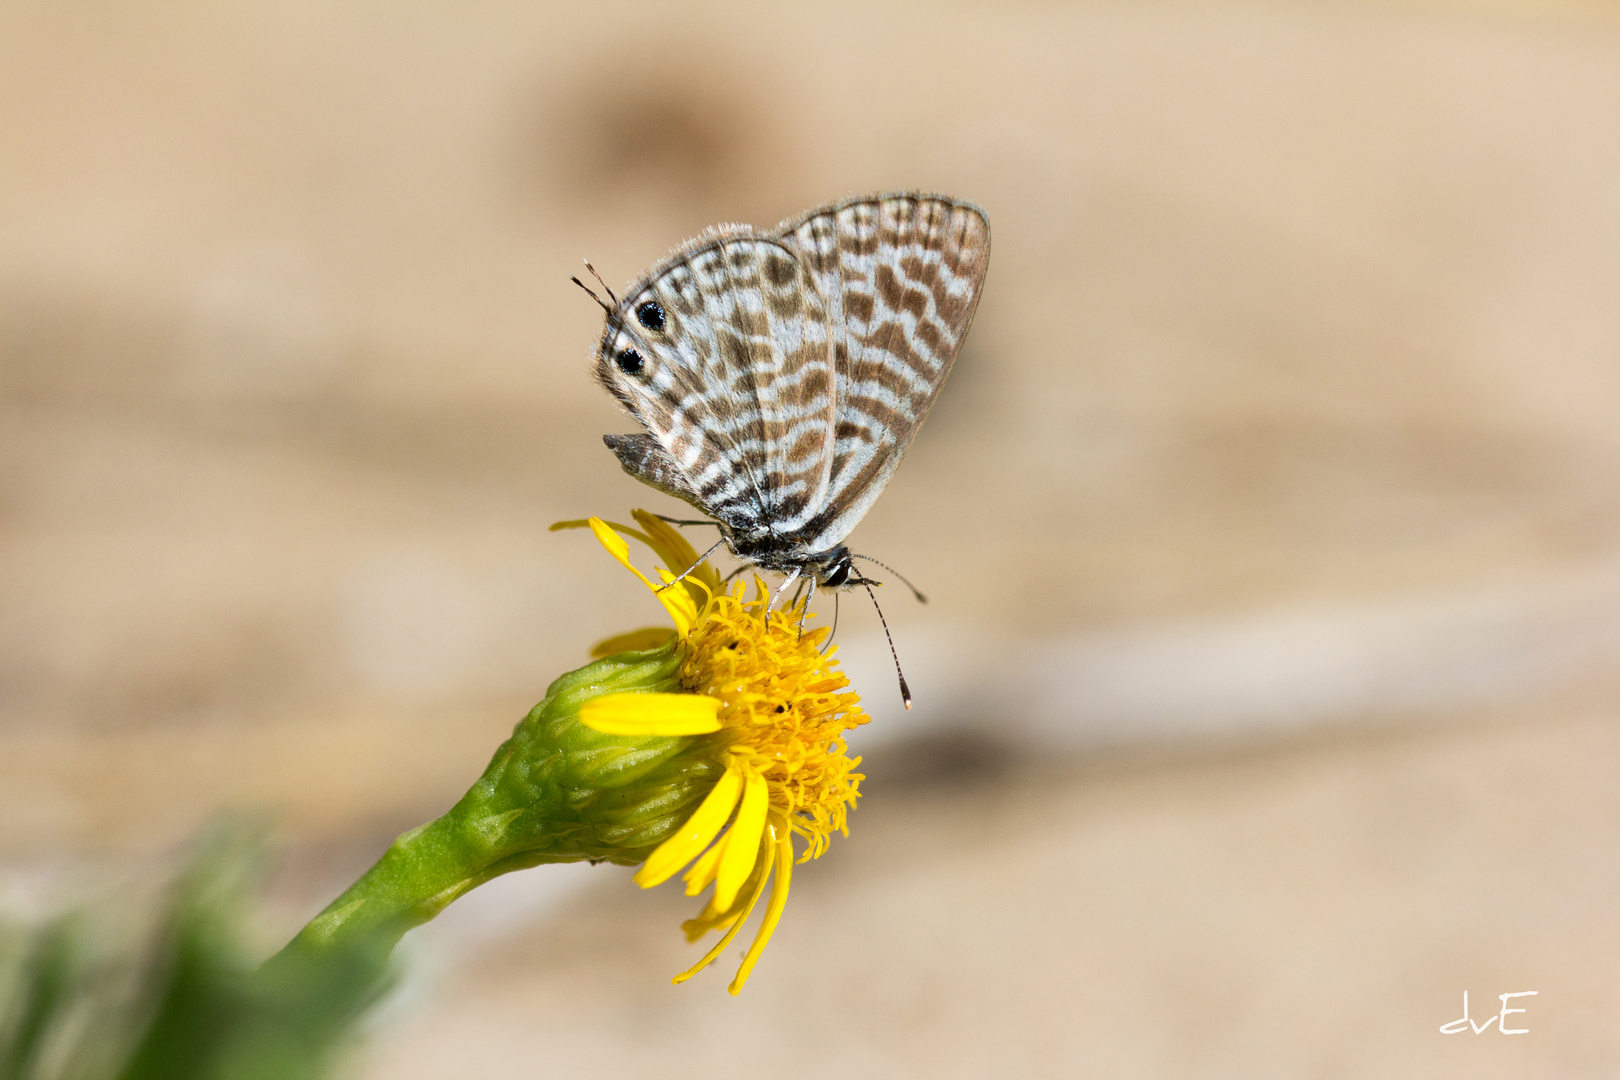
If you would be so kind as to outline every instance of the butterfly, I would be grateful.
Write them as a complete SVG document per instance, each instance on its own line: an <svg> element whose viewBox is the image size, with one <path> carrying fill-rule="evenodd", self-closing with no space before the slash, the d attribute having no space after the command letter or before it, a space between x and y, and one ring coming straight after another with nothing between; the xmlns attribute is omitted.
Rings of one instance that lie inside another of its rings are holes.
<svg viewBox="0 0 1620 1080"><path fill-rule="evenodd" d="M735 224L717 225L683 244L609 304L598 299L608 316L595 356L595 376L642 425L642 433L603 436L626 473L690 504L719 524L722 541L741 562L788 575L777 595L802 576L825 588L869 583L856 572L846 539L886 486L935 400L965 339L979 300L988 264L991 231L985 213L973 204L934 193L884 193L831 203L803 213L766 232Z"/></svg>

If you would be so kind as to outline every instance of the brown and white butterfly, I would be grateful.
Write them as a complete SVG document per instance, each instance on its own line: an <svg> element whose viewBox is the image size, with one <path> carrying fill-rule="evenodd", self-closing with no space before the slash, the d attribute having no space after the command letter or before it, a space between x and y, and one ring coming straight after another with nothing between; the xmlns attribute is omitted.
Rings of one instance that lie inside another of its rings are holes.
<svg viewBox="0 0 1620 1080"><path fill-rule="evenodd" d="M763 233L742 225L719 225L682 245L610 304L594 367L599 380L640 422L646 433L604 436L627 473L713 517L732 553L743 562L789 575L782 588L804 575L823 588L865 583L844 541L886 485L925 418L962 346L978 302L988 264L991 231L983 211L970 203L927 193L888 193L850 199L819 207Z"/></svg>

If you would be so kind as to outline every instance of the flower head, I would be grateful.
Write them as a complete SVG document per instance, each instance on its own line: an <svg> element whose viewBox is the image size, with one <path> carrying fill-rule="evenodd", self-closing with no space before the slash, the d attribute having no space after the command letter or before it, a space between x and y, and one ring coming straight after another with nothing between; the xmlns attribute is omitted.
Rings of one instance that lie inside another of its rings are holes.
<svg viewBox="0 0 1620 1080"><path fill-rule="evenodd" d="M651 589L669 613L675 629L654 628L608 639L592 650L598 656L672 645L680 652L678 691L611 693L595 697L580 708L579 721L598 732L630 736L691 736L703 738L724 770L696 810L647 857L635 878L645 889L660 884L684 868L688 896L714 886L706 907L683 927L690 941L721 929L723 937L697 964L674 978L679 984L707 966L731 943L758 902L770 893L763 922L729 990L739 993L783 913L794 864L820 857L834 832L847 833L846 815L858 799L859 758L849 758L843 733L867 720L829 648L822 653L825 627L799 634L801 607L771 612L769 593L760 579L728 587L677 531L651 513L635 511L636 528L591 519L552 527L589 527L607 551ZM642 541L664 560L657 586L632 564L624 536ZM795 858L794 835L805 841Z"/></svg>

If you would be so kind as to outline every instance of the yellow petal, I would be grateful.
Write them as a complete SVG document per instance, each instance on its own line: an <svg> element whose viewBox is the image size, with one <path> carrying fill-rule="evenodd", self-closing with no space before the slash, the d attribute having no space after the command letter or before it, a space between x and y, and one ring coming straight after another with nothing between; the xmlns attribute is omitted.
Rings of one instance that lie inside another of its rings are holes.
<svg viewBox="0 0 1620 1080"><path fill-rule="evenodd" d="M714 879L718 863L725 850L726 841L723 837L720 842L713 845L691 864L683 879L686 883L686 896L698 896Z"/></svg>
<svg viewBox="0 0 1620 1080"><path fill-rule="evenodd" d="M687 636L695 620L696 610L688 592L683 589L674 589L664 586L656 585L629 561L629 546L614 526L595 517L589 519L589 527L603 547L617 560L652 590L671 616L675 624L677 633L683 638ZM641 539L646 540L638 533L634 533Z"/></svg>
<svg viewBox="0 0 1620 1080"><path fill-rule="evenodd" d="M739 811L728 838L726 852L721 859L715 885L714 904L718 910L727 910L732 906L738 891L752 870L760 852L760 841L765 825L768 806L768 786L762 775L749 769L746 779L746 786Z"/></svg>
<svg viewBox="0 0 1620 1080"><path fill-rule="evenodd" d="M621 535L633 537L651 546L651 539L633 527L610 521L602 521ZM577 519L554 522L548 527L548 531L557 531L571 529L591 527L591 521L603 519Z"/></svg>
<svg viewBox="0 0 1620 1080"><path fill-rule="evenodd" d="M646 651L667 644L675 635L674 631L666 627L650 627L610 637L592 646L589 653L592 658L599 658L629 651Z"/></svg>
<svg viewBox="0 0 1620 1080"><path fill-rule="evenodd" d="M725 950L748 919L753 907L764 892L762 875L756 888L749 897L746 906L731 924L726 933L704 957L690 968L673 978L672 983L681 984L702 970ZM766 849L764 855L766 862L763 874L769 874L776 855L777 847L773 845Z"/></svg>
<svg viewBox="0 0 1620 1080"><path fill-rule="evenodd" d="M760 928L741 965L735 978L728 988L732 996L739 994L772 935L782 915L789 890L793 863L791 831L785 822L772 821L770 827L776 839L775 876L770 900Z"/></svg>
<svg viewBox="0 0 1620 1080"><path fill-rule="evenodd" d="M691 626L696 624L700 601L694 599L691 589L674 586L675 575L661 567L657 571L663 584L657 595L677 625Z"/></svg>
<svg viewBox="0 0 1620 1080"><path fill-rule="evenodd" d="M590 699L580 708L579 719L587 727L606 734L636 736L682 736L704 734L719 730L721 726L718 716L721 700L706 695L687 693L652 693L631 692L607 694Z"/></svg>
<svg viewBox="0 0 1620 1080"><path fill-rule="evenodd" d="M590 529L601 544L613 557L645 583L649 588L656 591L657 587L630 561L628 543L610 526L599 518L591 517L588 522Z"/></svg>
<svg viewBox="0 0 1620 1080"><path fill-rule="evenodd" d="M662 883L709 845L731 814L736 805L743 785L739 771L729 767L697 810L678 830L655 849L634 877L643 888L650 888Z"/></svg>

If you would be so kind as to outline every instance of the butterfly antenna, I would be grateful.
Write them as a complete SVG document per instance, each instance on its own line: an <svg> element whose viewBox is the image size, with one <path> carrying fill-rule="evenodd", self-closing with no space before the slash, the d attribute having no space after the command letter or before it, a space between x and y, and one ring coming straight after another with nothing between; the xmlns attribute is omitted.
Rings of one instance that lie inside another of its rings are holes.
<svg viewBox="0 0 1620 1080"><path fill-rule="evenodd" d="M868 561L884 569L908 586L917 601L924 604L928 603L927 597L923 594L907 579L892 568L871 557L852 553L850 557Z"/></svg>
<svg viewBox="0 0 1620 1080"><path fill-rule="evenodd" d="M888 642L896 669L901 694L905 709L910 711L913 701L909 688L902 672L892 637L869 580L864 577L858 579L860 584L865 588L873 602L878 614Z"/></svg>
<svg viewBox="0 0 1620 1080"><path fill-rule="evenodd" d="M587 268L613 302L612 306L605 302L576 276L571 276L570 280L581 288L601 307L608 316L612 316L615 312L618 303L617 298L588 259L584 261Z"/></svg>
<svg viewBox="0 0 1620 1080"><path fill-rule="evenodd" d="M570 280L577 285L589 295L604 311L609 317L613 314L615 309L602 300L596 293L587 286L576 276L571 276Z"/></svg>
<svg viewBox="0 0 1620 1080"><path fill-rule="evenodd" d="M586 258L585 263L587 268L592 275L598 282L616 306L620 303L612 289L608 286L594 266Z"/></svg>

